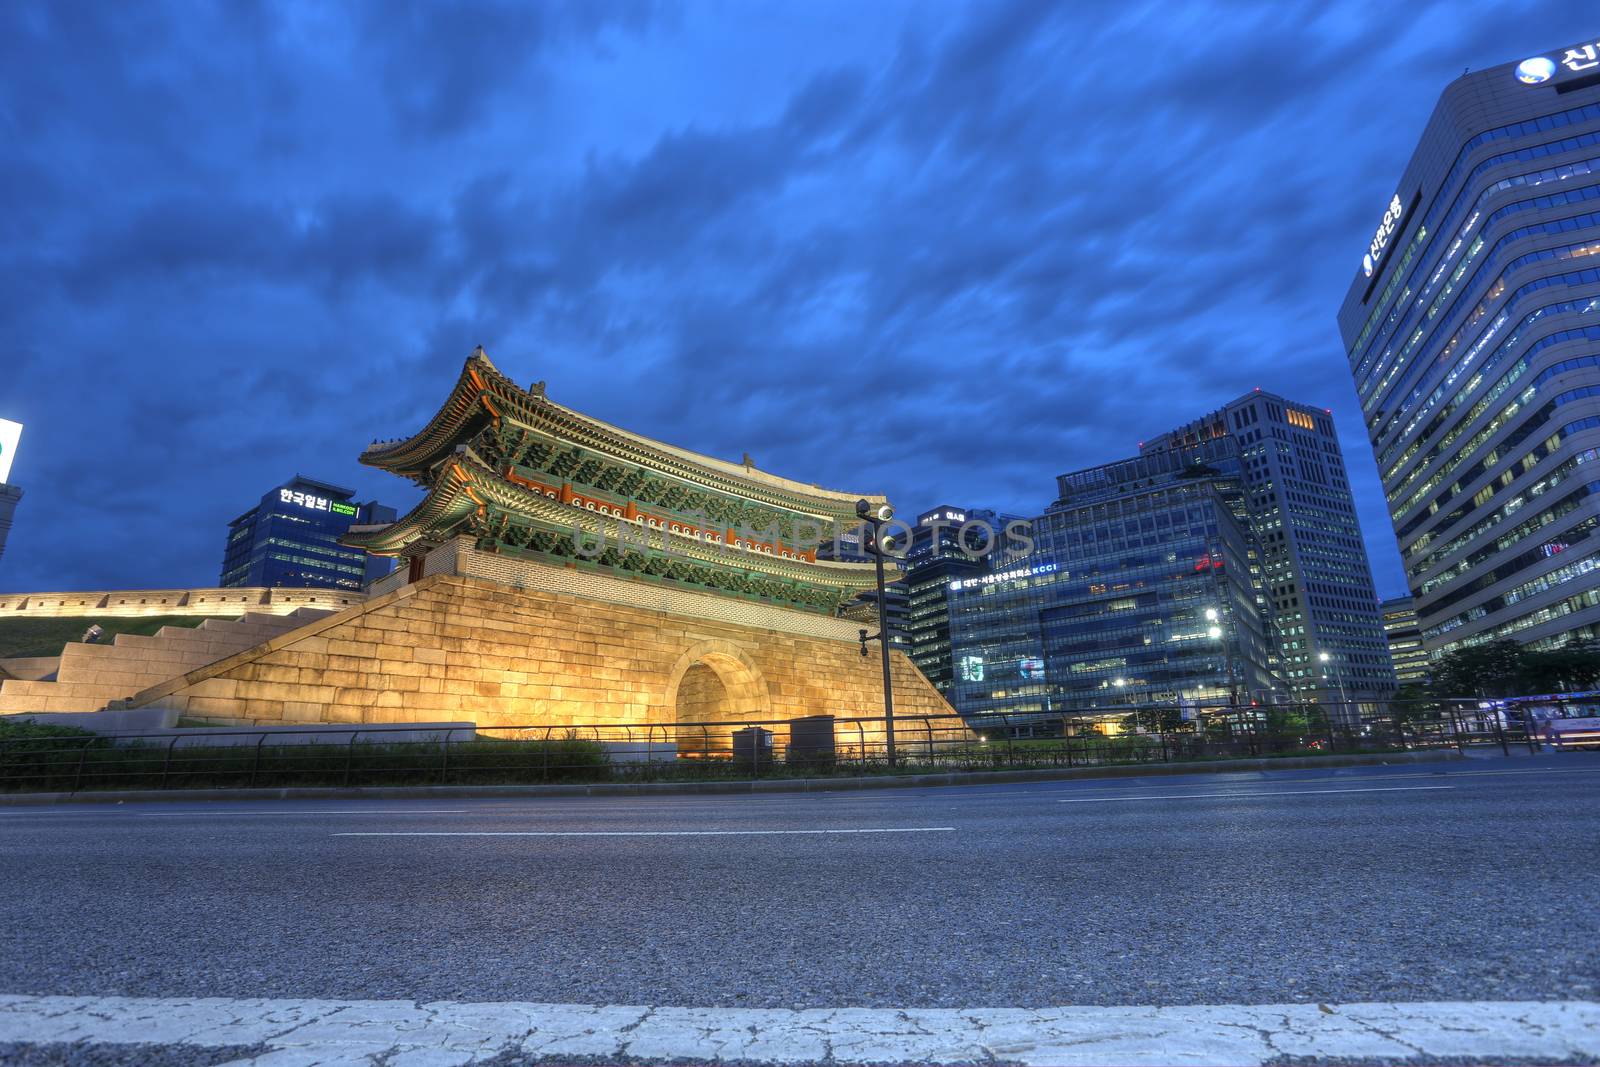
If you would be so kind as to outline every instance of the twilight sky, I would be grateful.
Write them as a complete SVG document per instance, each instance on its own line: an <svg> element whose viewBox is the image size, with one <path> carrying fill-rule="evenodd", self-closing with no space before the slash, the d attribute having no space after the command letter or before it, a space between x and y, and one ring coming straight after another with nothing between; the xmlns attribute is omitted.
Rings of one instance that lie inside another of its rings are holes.
<svg viewBox="0 0 1600 1067"><path fill-rule="evenodd" d="M1136 453L1138 441L1258 386L1336 412L1381 595L1403 592L1403 580L1333 316L1439 91L1456 75L1600 34L1592 0L1170 3L749 0L704 3L284 4L22 2L0 7L0 416L27 424L11 480L26 491L0 569L0 590L215 585L227 522L296 471L345 485L407 510L417 490L355 461L370 439L410 434L439 404L476 343L517 381L547 380L551 398L640 433L835 489L887 492L905 514L942 502L1037 513L1053 498L1055 474Z"/></svg>

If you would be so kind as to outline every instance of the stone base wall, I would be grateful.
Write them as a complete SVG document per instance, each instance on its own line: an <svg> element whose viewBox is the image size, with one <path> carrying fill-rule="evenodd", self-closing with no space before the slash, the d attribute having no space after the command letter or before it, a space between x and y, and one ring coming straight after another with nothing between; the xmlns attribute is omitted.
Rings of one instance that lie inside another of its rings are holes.
<svg viewBox="0 0 1600 1067"><path fill-rule="evenodd" d="M708 713L720 720L784 720L818 714L874 718L882 714L881 663L876 646L861 656L855 623L718 596L657 588L636 582L518 560L510 579L515 583L440 572L137 695L133 704L175 708L186 716L237 724L304 722L406 723L468 720L485 727L561 727L597 724L670 726ZM951 735L964 729L950 706L902 653L891 654L897 716L937 716L935 729ZM841 744L854 737L871 744L882 727L839 728ZM906 738L927 736L927 726L907 721ZM461 546L453 546L452 568L463 564Z"/></svg>

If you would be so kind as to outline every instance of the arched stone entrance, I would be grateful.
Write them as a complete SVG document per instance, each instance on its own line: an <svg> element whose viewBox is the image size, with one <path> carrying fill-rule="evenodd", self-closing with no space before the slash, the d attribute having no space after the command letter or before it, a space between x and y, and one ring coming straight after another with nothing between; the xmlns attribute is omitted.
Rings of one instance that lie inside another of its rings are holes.
<svg viewBox="0 0 1600 1067"><path fill-rule="evenodd" d="M679 752L684 755L731 755L731 727L719 729L712 724L771 719L773 709L765 677L744 650L726 641L703 641L680 654L669 675L665 704L674 723L683 724L675 731Z"/></svg>

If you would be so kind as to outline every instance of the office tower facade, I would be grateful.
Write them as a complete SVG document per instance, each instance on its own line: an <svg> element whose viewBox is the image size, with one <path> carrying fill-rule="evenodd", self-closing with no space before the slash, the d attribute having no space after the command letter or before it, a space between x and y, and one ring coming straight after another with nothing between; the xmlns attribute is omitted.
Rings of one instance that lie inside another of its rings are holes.
<svg viewBox="0 0 1600 1067"><path fill-rule="evenodd" d="M394 562L339 543L339 539L353 526L378 525L395 522L396 510L373 502L355 503L353 490L297 475L292 480L265 492L257 506L230 522L220 584L224 587L304 587L357 589L389 573Z"/></svg>
<svg viewBox="0 0 1600 1067"><path fill-rule="evenodd" d="M1032 551L1020 560L1002 560L979 575L951 580L949 612L954 676L951 701L965 715L1113 714L1140 704L1201 705L1271 699L1275 686L1269 665L1271 645L1251 574L1255 538L1240 517L1238 480L1203 460L1233 454L1227 443L1211 442L1185 452L1166 450L1059 477L1060 499L1031 525Z"/></svg>
<svg viewBox="0 0 1600 1067"><path fill-rule="evenodd" d="M1446 87L1387 206L1373 208L1377 224L1337 318L1429 657L1505 637L1543 649L1600 635L1600 315L1600 94L1600 41L1592 41L1468 74Z"/></svg>
<svg viewBox="0 0 1600 1067"><path fill-rule="evenodd" d="M903 581L886 583L882 620L888 633L890 647L902 652L909 653L911 646L907 622L908 596ZM860 593L857 599L840 609L840 617L860 623L872 635L876 634L880 619L876 589Z"/></svg>
<svg viewBox="0 0 1600 1067"><path fill-rule="evenodd" d="M1018 518L991 510L941 505L917 516L911 543L901 564L906 574L902 582L906 592L905 626L911 659L941 693L948 693L954 679L949 616L950 587L953 582L983 573L992 548L1006 549L1005 529ZM967 529L965 548L962 543L962 527ZM998 545L990 545L991 536L999 539Z"/></svg>
<svg viewBox="0 0 1600 1067"><path fill-rule="evenodd" d="M1380 607L1396 680L1401 685L1423 685L1429 678L1428 658L1423 642L1413 597L1405 596L1383 601Z"/></svg>
<svg viewBox="0 0 1600 1067"><path fill-rule="evenodd" d="M1330 412L1256 390L1197 420L1141 445L1143 454L1191 450L1209 442L1220 442L1205 461L1238 480L1245 521L1259 542L1262 609L1272 621L1276 648L1275 669L1295 698L1368 702L1385 698L1395 687L1384 631L1354 501Z"/></svg>

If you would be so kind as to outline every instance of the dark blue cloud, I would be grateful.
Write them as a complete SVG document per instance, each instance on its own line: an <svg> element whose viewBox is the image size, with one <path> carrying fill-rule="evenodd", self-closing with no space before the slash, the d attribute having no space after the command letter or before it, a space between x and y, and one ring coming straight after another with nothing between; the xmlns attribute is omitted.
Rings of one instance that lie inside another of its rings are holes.
<svg viewBox="0 0 1600 1067"><path fill-rule="evenodd" d="M1443 85L1460 73L1594 34L1589 4L1442 0L1397 11L1391 3L969 4L652 5L643 3L98 4L74 1L0 5L0 415L28 423L15 480L27 490L0 574L0 588L205 584L216 580L226 522L284 476L305 471L405 507L416 491L355 463L368 440L407 433L429 415L476 343L519 381L547 380L556 399L651 436L842 489L887 492L907 510L943 501L1035 512L1053 497L1054 474L1131 454L1139 441L1258 386L1336 411L1382 591L1399 591L1399 567L1333 319L1367 235Z"/></svg>

